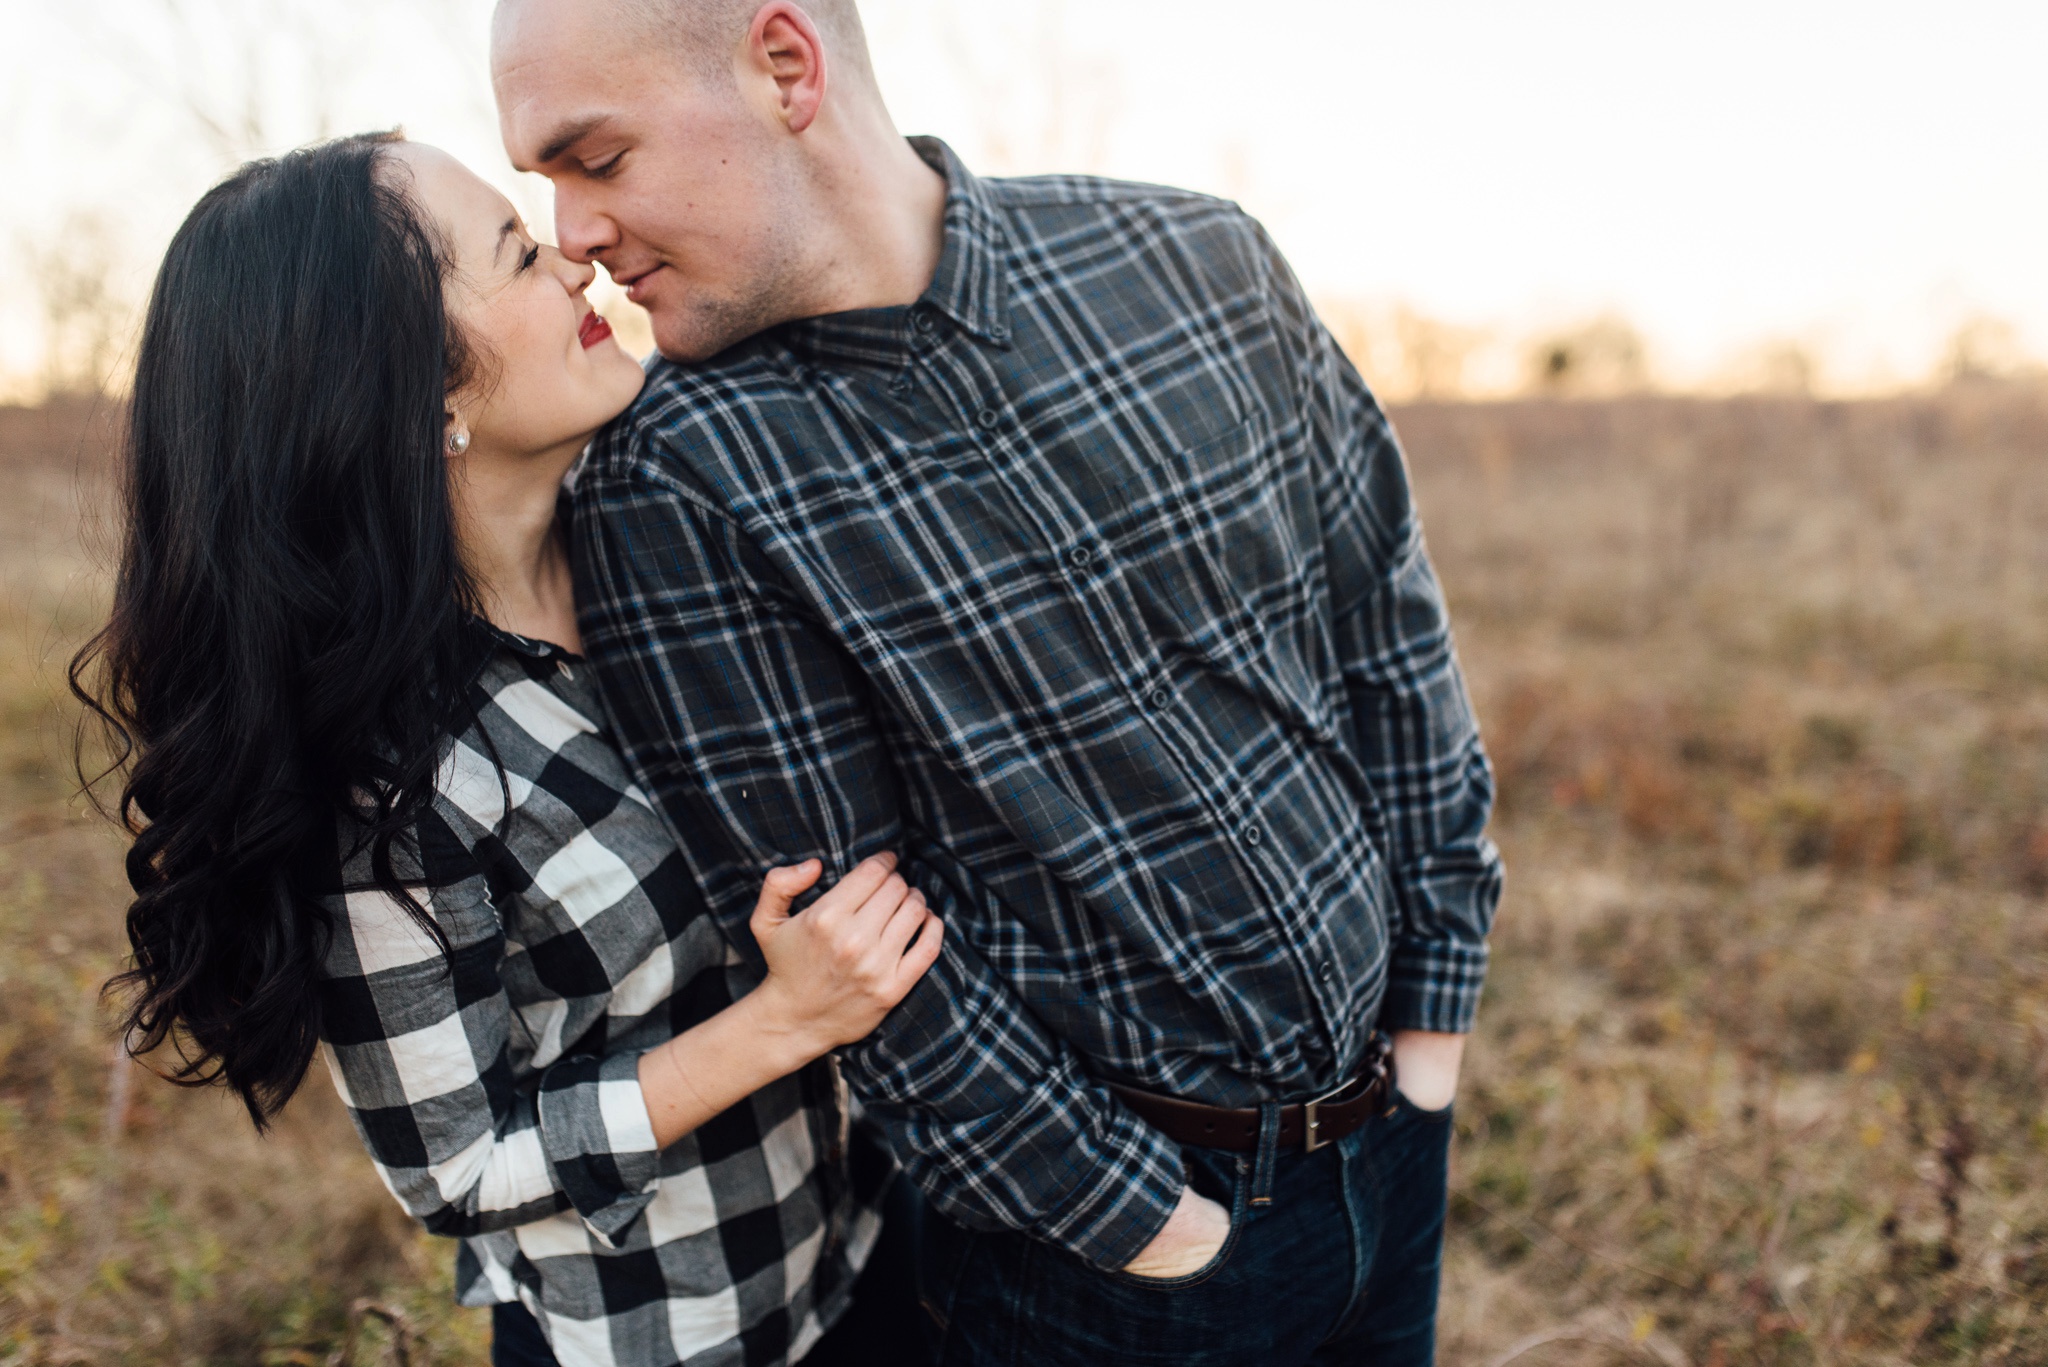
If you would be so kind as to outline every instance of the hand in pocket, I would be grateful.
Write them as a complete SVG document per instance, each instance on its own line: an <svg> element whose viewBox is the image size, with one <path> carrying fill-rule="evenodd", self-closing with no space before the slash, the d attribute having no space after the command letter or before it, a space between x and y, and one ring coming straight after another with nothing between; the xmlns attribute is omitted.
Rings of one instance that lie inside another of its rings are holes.
<svg viewBox="0 0 2048 1367"><path fill-rule="evenodd" d="M1178 1205L1158 1235L1122 1270L1133 1276L1167 1280L1194 1275L1215 1260L1231 1233L1231 1215L1224 1206L1197 1193L1192 1186L1184 1188Z"/></svg>

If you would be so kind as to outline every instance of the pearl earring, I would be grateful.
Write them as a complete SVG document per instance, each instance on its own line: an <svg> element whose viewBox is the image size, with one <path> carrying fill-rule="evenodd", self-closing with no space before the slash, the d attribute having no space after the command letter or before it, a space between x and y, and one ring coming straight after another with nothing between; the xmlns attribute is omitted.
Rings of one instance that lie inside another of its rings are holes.
<svg viewBox="0 0 2048 1367"><path fill-rule="evenodd" d="M469 433L466 428L459 428L448 435L446 445L450 454L459 456L465 453L469 447L471 439Z"/></svg>

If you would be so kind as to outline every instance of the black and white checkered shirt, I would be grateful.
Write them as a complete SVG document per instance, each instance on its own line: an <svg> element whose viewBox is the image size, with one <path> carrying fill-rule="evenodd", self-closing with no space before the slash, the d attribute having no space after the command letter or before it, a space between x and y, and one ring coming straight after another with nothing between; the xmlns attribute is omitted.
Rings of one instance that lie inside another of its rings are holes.
<svg viewBox="0 0 2048 1367"><path fill-rule="evenodd" d="M1501 871L1485 832L1493 788L1394 433L1262 229L1233 205L1183 191L1081 178L979 180L935 141L916 146L949 180L941 260L917 303L780 325L702 365L655 364L637 406L594 444L573 495L581 626L633 769L679 830L692 873L737 941L766 866L817 855L833 874L888 848L949 926L939 961L871 1039L842 1054L848 1081L936 1205L964 1223L1020 1228L1105 1267L1126 1263L1164 1222L1184 1184L1180 1154L1106 1091L1108 1078L1225 1106L1313 1098L1353 1076L1375 1028L1469 1029L1481 989Z"/></svg>
<svg viewBox="0 0 2048 1367"><path fill-rule="evenodd" d="M839 1313L880 1228L875 1199L889 1169L878 1155L842 1162L840 1110L828 1067L782 1079L658 1152L637 1077L638 1055L717 1013L757 981L709 917L664 825L628 776L582 662L555 648L492 632L488 658L467 694L472 718L453 740L418 841L434 917L453 947L452 964L390 897L360 890L341 898L322 993L325 1060L382 1178L409 1212L435 1233L459 1237L458 1296L468 1306L520 1300L536 1314L564 1367L779 1364L799 1357ZM346 888L366 885L366 855L344 870Z"/></svg>

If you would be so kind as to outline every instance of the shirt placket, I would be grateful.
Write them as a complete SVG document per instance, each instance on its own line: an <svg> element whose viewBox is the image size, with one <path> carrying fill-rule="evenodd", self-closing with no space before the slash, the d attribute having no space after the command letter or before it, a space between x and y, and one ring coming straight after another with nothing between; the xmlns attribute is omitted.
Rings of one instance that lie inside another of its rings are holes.
<svg viewBox="0 0 2048 1367"><path fill-rule="evenodd" d="M1095 526L1071 507L1071 499L1032 474L1035 467L1000 367L980 344L925 303L910 310L907 343L943 409L940 415L971 436L1010 496L1033 519L1047 545L1055 550L1080 611L1110 667L1128 663L1124 676L1126 700L1143 714L1233 840L1238 855L1265 893L1264 912L1292 959L1301 990L1316 1010L1324 1059L1337 1056L1343 1041L1342 1014L1327 946L1316 946L1301 933L1308 923L1282 915L1291 885L1244 777L1212 759L1216 748L1202 745L1196 729L1181 724L1172 712L1179 693L1147 630L1127 579Z"/></svg>

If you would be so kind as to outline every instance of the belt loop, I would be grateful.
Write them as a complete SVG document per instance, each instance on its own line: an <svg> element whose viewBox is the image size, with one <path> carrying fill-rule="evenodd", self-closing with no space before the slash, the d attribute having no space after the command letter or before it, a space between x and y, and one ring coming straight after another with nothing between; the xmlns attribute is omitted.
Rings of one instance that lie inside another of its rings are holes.
<svg viewBox="0 0 2048 1367"><path fill-rule="evenodd" d="M1259 1107L1259 1137L1255 1156L1249 1205L1266 1207L1272 1203L1272 1191L1277 1155L1282 1106L1277 1102L1266 1102Z"/></svg>

